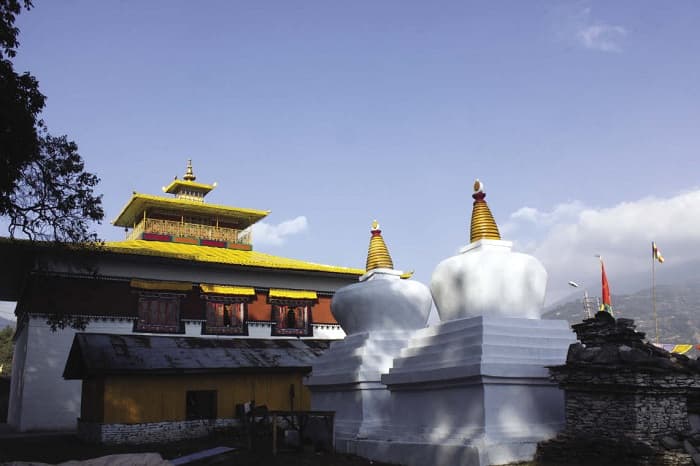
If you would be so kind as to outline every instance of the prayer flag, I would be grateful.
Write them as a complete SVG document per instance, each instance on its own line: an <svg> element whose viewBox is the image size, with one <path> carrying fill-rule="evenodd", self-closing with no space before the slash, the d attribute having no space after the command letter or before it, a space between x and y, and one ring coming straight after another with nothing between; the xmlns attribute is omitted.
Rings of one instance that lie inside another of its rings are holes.
<svg viewBox="0 0 700 466"><path fill-rule="evenodd" d="M652 241L652 252L653 258L654 260L658 260L659 263L663 263L664 259L654 241Z"/></svg>
<svg viewBox="0 0 700 466"><path fill-rule="evenodd" d="M612 313L612 308L610 291L602 257L600 259L601 264L602 280L602 298L601 311L606 311Z"/></svg>

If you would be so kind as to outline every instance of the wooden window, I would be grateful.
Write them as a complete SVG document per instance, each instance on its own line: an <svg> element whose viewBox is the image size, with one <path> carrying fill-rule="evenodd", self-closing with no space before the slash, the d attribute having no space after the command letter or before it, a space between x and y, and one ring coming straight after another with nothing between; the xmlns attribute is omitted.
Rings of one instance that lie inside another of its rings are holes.
<svg viewBox="0 0 700 466"><path fill-rule="evenodd" d="M217 390L198 390L196 391L186 391L186 420L209 419L217 419Z"/></svg>
<svg viewBox="0 0 700 466"><path fill-rule="evenodd" d="M138 309L138 319L135 325L134 331L139 332L170 333L182 333L179 316L180 312L180 295L168 293L147 293L143 292L139 294Z"/></svg>
<svg viewBox="0 0 700 466"><path fill-rule="evenodd" d="M287 302L284 304L272 304L272 316L275 323L272 334L280 336L284 335L311 336L311 306L306 302Z"/></svg>
<svg viewBox="0 0 700 466"><path fill-rule="evenodd" d="M202 334L247 334L247 328L245 324L246 316L246 304L243 300L234 298L229 299L223 298L219 299L211 298L207 298L206 305L206 319L202 329Z"/></svg>

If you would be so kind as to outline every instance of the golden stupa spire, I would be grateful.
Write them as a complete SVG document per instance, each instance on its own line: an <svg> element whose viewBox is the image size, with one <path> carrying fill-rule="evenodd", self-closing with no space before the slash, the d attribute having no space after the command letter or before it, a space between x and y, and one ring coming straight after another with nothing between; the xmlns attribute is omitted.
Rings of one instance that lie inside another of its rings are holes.
<svg viewBox="0 0 700 466"><path fill-rule="evenodd" d="M374 220L372 224L371 237L369 245L366 267L367 272L368 271L379 268L384 268L393 269L393 263L386 245L381 234L377 220Z"/></svg>
<svg viewBox="0 0 700 466"><path fill-rule="evenodd" d="M196 177L193 172L192 164L191 159L188 159L187 167L186 169L186 173L183 178L186 181L195 181Z"/></svg>
<svg viewBox="0 0 700 466"><path fill-rule="evenodd" d="M485 200L486 195L483 189L483 184L477 179L474 184L474 193L472 196L474 199L471 221L470 242L474 242L483 239L500 240L500 234L497 225Z"/></svg>

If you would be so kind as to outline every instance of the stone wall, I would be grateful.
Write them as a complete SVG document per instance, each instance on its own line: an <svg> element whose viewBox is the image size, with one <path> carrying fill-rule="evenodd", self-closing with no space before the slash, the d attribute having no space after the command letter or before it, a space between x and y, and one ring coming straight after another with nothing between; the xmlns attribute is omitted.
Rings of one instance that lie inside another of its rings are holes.
<svg viewBox="0 0 700 466"><path fill-rule="evenodd" d="M688 419L688 396L700 387L700 362L681 355L673 354L644 341L644 334L634 330L634 322L629 319L615 319L607 312L600 312L594 317L572 327L581 343L572 344L568 350L566 365L549 367L552 380L556 381L566 394L566 428L557 438L539 444L537 458L540 464L567 464L692 465L700 460L694 458L695 448L684 444L697 432L691 431Z"/></svg>
<svg viewBox="0 0 700 466"><path fill-rule="evenodd" d="M239 420L232 418L226 419L178 421L153 423L119 424L105 424L78 420L78 437L82 440L89 443L114 444L135 444L162 443L194 438L204 437L218 430L238 425Z"/></svg>

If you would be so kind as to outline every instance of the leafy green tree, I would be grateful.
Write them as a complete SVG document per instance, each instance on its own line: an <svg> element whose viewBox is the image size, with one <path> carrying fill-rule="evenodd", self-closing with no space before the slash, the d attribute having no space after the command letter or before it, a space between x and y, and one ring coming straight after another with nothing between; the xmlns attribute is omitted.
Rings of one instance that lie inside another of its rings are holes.
<svg viewBox="0 0 700 466"><path fill-rule="evenodd" d="M0 366L2 366L2 371L0 371L0 375L9 376L11 372L13 352L13 337L14 331L11 326L6 326L4 329L0 330Z"/></svg>
<svg viewBox="0 0 700 466"><path fill-rule="evenodd" d="M97 242L97 235L90 230L91 222L100 222L104 215L101 203L101 195L96 195L93 191L99 180L95 175L84 171L84 164L76 145L65 136L55 137L50 135L40 115L45 106L45 97L39 90L38 82L28 71L18 75L11 60L17 54L19 30L14 25L16 17L21 11L32 7L32 0L0 0L0 216L9 218L9 234L13 238L18 232L32 240L63 242Z"/></svg>

